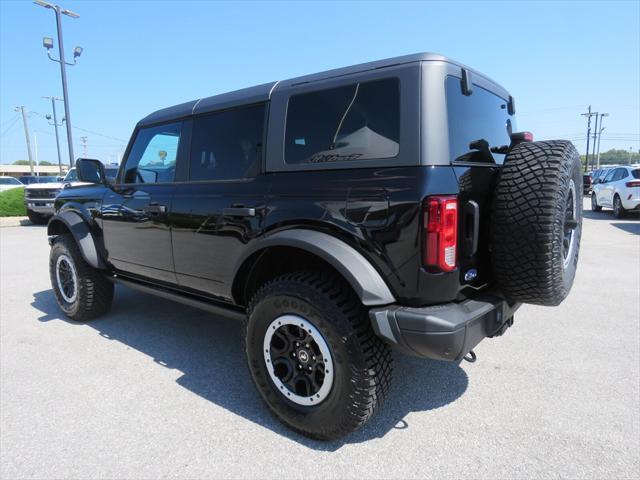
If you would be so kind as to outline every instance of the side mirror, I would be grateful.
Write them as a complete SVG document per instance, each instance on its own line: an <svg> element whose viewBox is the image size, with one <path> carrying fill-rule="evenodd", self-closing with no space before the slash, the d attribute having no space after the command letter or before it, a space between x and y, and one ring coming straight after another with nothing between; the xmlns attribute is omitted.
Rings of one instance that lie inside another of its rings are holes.
<svg viewBox="0 0 640 480"><path fill-rule="evenodd" d="M78 180L84 182L99 184L107 184L107 181L104 170L104 166L100 161L92 159L83 159L85 158L76 160L76 169Z"/></svg>

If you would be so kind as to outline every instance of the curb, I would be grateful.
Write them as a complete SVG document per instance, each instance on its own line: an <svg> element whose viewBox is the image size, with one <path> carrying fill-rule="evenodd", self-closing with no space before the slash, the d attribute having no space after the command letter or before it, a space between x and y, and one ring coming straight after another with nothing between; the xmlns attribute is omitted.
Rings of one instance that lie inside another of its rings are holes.
<svg viewBox="0 0 640 480"><path fill-rule="evenodd" d="M28 226L31 226L32 224L28 218L29 217L23 217L17 216L19 217L0 217L0 227Z"/></svg>

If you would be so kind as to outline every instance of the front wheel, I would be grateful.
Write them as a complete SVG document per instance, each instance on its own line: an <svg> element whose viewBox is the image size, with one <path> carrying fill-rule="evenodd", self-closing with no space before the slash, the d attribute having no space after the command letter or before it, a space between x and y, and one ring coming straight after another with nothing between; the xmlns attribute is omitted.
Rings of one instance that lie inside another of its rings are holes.
<svg viewBox="0 0 640 480"><path fill-rule="evenodd" d="M597 201L597 197L595 193L594 192L591 196L591 210L594 212L598 212L602 210L602 207L598 205Z"/></svg>
<svg viewBox="0 0 640 480"><path fill-rule="evenodd" d="M620 197L617 194L614 198L613 205L613 213L615 218L622 218L625 216L626 212L622 204Z"/></svg>
<svg viewBox="0 0 640 480"><path fill-rule="evenodd" d="M93 268L85 261L72 235L67 234L57 236L51 249L49 266L51 282L58 305L69 318L76 321L86 321L97 317L107 312L111 306L114 288L112 283L108 281L100 271Z"/></svg>
<svg viewBox="0 0 640 480"><path fill-rule="evenodd" d="M258 391L278 419L297 432L315 439L330 440L341 437L359 428L371 417L386 395L390 385L392 365L391 350L373 332L365 310L344 281L336 276L314 272L300 272L284 275L264 285L255 295L251 301L245 335L245 347L249 368Z"/></svg>

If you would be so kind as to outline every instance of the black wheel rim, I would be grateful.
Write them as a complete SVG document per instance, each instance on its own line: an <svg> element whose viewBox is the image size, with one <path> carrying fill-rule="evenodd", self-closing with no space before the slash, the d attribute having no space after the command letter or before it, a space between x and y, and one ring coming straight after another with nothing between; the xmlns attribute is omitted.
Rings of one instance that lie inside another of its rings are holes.
<svg viewBox="0 0 640 480"><path fill-rule="evenodd" d="M575 183L571 179L569 191L565 207L562 244L563 258L563 264L565 268L569 265L571 260L574 246L575 231L578 225L577 212L577 208L575 192Z"/></svg>
<svg viewBox="0 0 640 480"><path fill-rule="evenodd" d="M61 255L56 262L56 277L58 285L58 288L64 300L68 303L72 303L75 301L77 294L77 277L74 264L69 257L65 255Z"/></svg>
<svg viewBox="0 0 640 480"><path fill-rule="evenodd" d="M327 397L333 382L333 369L329 347L319 331L307 320L297 315L284 315L274 320L268 327L263 344L266 364L270 377L282 395L292 402L306 406L319 404Z"/></svg>

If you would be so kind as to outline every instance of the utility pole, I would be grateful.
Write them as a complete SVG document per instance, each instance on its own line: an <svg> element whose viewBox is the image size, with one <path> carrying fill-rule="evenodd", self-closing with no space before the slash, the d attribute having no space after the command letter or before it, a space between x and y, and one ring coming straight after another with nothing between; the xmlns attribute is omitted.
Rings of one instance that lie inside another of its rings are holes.
<svg viewBox="0 0 640 480"><path fill-rule="evenodd" d="M597 115L597 113L592 113L591 110L591 105L588 106L588 111L585 113L581 114L582 116L586 116L588 121L587 130L587 143L586 148L585 169L585 173L588 169L589 159L589 144L591 132L591 118L593 115Z"/></svg>
<svg viewBox="0 0 640 480"><path fill-rule="evenodd" d="M56 144L57 150L59 171L59 175L62 176L63 173L59 138L58 127L62 125L62 123L58 124L57 117L55 102L56 100L61 101L62 99L51 96L52 97L46 97L45 95L44 99L51 99L52 106L53 120L53 124L49 123L49 124L54 126L55 132ZM47 114L47 120L50 120L52 118ZM63 118L63 122L65 121Z"/></svg>
<svg viewBox="0 0 640 480"><path fill-rule="evenodd" d="M87 158L87 137L85 136L81 137L80 136L80 140L83 148L83 157L86 158Z"/></svg>
<svg viewBox="0 0 640 480"><path fill-rule="evenodd" d="M598 125L599 115L597 111L595 114L595 124L592 139L593 137L593 151L591 157L591 162L589 163L591 170L593 170L593 166L596 160L596 145L598 130Z"/></svg>
<svg viewBox="0 0 640 480"><path fill-rule="evenodd" d="M53 39L46 37L43 38L43 45L47 50L48 58L60 64L64 103L69 157L70 167L73 167L75 162L74 155L69 102L69 98L67 85L66 68L67 65L72 66L76 64L76 60L82 53L83 49L77 45L73 50L74 60L72 64L65 61L61 18L63 14L75 19L80 17L79 15L67 9L63 9L58 5L53 5L41 0L34 0L36 4L45 8L53 10L55 14L58 40L59 59L55 59L51 57L50 51L53 47Z"/></svg>
<svg viewBox="0 0 640 480"><path fill-rule="evenodd" d="M20 107L15 107L15 111L20 111L22 115L25 135L28 153L28 157L29 161L31 175L34 176L34 169L32 153L31 146L27 114L26 108L23 106L18 106Z"/></svg>
<svg viewBox="0 0 640 480"><path fill-rule="evenodd" d="M606 128L602 127L603 119L603 117L605 117L609 115L608 113L603 113L601 114L600 115L600 127L597 133L598 135L596 165L596 169L600 169L600 143L602 131Z"/></svg>

